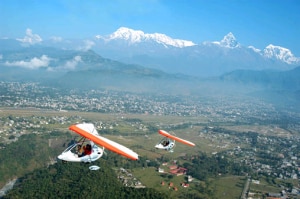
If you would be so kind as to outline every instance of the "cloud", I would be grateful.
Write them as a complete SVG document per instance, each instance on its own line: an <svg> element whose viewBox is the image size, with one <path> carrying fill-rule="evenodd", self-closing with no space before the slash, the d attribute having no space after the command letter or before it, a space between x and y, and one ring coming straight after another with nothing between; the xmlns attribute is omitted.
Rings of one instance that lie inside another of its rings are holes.
<svg viewBox="0 0 300 199"><path fill-rule="evenodd" d="M78 48L78 50L85 51L90 50L95 44L96 43L90 40L85 40L84 43L84 45Z"/></svg>
<svg viewBox="0 0 300 199"><path fill-rule="evenodd" d="M16 39L19 41L23 42L23 43L32 45L38 43L39 43L43 40L42 39L38 34L33 34L31 29L27 28L29 29L26 29L26 34L24 38L22 39Z"/></svg>
<svg viewBox="0 0 300 199"><path fill-rule="evenodd" d="M1 53L0 56L0 60L3 59L3 55Z"/></svg>
<svg viewBox="0 0 300 199"><path fill-rule="evenodd" d="M54 42L59 42L63 41L63 38L61 37L56 36L52 36L50 39Z"/></svg>
<svg viewBox="0 0 300 199"><path fill-rule="evenodd" d="M39 58L35 57L28 61L21 60L21 61L8 62L8 61L4 63L6 66L15 66L30 69L36 69L44 67L48 67L49 63L51 59L46 55L43 55Z"/></svg>
<svg viewBox="0 0 300 199"><path fill-rule="evenodd" d="M82 61L81 56L76 56L71 60L66 62L66 64L62 67L65 69L70 70L74 70L80 61L81 63Z"/></svg>
<svg viewBox="0 0 300 199"><path fill-rule="evenodd" d="M78 65L78 63L82 62L81 56L76 56L71 60L67 61L64 65L57 67L50 67L46 69L51 72L64 71L75 70L77 65Z"/></svg>

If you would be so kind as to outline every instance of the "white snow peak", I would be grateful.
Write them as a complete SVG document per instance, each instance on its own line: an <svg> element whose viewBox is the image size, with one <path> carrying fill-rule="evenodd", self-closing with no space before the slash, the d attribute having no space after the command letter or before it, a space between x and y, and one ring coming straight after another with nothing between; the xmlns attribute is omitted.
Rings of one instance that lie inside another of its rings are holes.
<svg viewBox="0 0 300 199"><path fill-rule="evenodd" d="M277 46L270 44L263 50L263 56L267 57L268 58L274 58L280 60L289 64L295 64L300 63L300 58L295 57L289 49L278 46Z"/></svg>
<svg viewBox="0 0 300 199"><path fill-rule="evenodd" d="M248 48L253 50L253 51L257 53L261 53L261 50L256 48L253 46L248 46Z"/></svg>
<svg viewBox="0 0 300 199"><path fill-rule="evenodd" d="M240 47L240 45L237 41L234 35L232 34L234 33L229 32L228 34L224 36L224 38L220 41L216 41L212 42L213 44L220 45L222 47L231 48L235 48Z"/></svg>
<svg viewBox="0 0 300 199"><path fill-rule="evenodd" d="M121 27L116 31L104 39L108 41L120 39L128 41L131 44L144 42L142 41L153 41L157 43L161 44L167 47L168 46L172 46L181 48L196 45L191 41L177 39L173 39L170 37L164 34L156 33L150 34L142 32L144 31L139 30L135 30L124 27ZM98 35L95 37L99 39L104 38Z"/></svg>
<svg viewBox="0 0 300 199"><path fill-rule="evenodd" d="M224 36L224 38L220 41L220 45L224 47L231 48L241 47L240 46L240 45L237 41L235 37L232 32L229 32L228 34Z"/></svg>

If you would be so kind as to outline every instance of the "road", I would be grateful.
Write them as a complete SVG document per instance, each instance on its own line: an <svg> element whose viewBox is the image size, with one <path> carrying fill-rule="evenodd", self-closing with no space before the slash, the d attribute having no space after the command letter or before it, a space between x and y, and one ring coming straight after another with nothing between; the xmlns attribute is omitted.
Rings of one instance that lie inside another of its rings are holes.
<svg viewBox="0 0 300 199"><path fill-rule="evenodd" d="M240 199L247 199L247 192L249 188L250 183L250 179L248 178L246 182L242 193Z"/></svg>

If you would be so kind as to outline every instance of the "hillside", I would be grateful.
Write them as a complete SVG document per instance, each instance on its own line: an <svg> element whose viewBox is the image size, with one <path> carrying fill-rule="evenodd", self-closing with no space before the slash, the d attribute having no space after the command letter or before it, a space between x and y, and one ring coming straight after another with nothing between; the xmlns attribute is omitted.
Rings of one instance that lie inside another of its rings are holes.
<svg viewBox="0 0 300 199"><path fill-rule="evenodd" d="M148 188L138 189L125 187L119 182L115 173L105 161L101 161L101 169L97 171L90 171L87 164L70 163L66 164L57 163L46 168L39 169L27 174L23 177L19 179L14 188L7 194L2 199L11 198L117 198L138 198L136 199L145 198L157 198L159 199L168 198L167 195Z"/></svg>
<svg viewBox="0 0 300 199"><path fill-rule="evenodd" d="M56 156L60 151L64 149L63 144L64 141L57 140L57 135L60 134L54 131L52 133L39 136L34 134L24 135L18 138L19 139L11 144L5 144L1 143L1 147L2 147L0 155L0 186L2 187L6 181L10 180L9 179L21 176L28 172L41 167L44 167L50 164L54 161ZM49 140L54 139L56 138L56 144L49 147ZM66 136L68 134L63 134Z"/></svg>
<svg viewBox="0 0 300 199"><path fill-rule="evenodd" d="M261 99L265 101L270 102L276 106L280 107L284 110L300 110L299 102L300 94L300 67L295 67L297 68L291 70L285 71L273 71L265 70L261 71L247 70L239 70L228 73L220 76L220 80L225 83L239 85L245 88L254 88L248 90L248 96L252 96L258 99Z"/></svg>

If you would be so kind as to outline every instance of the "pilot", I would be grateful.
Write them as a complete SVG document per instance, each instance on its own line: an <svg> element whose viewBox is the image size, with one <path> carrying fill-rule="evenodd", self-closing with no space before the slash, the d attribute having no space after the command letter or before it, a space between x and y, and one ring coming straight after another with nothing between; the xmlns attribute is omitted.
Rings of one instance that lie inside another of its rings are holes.
<svg viewBox="0 0 300 199"><path fill-rule="evenodd" d="M169 140L164 140L162 144L164 146L168 146L169 142Z"/></svg>
<svg viewBox="0 0 300 199"><path fill-rule="evenodd" d="M90 155L92 152L92 148L90 144L87 144L81 148L83 148L83 154L82 152L79 156L78 154L78 157L82 157L86 155Z"/></svg>
<svg viewBox="0 0 300 199"><path fill-rule="evenodd" d="M81 144L78 144L77 147L77 152L78 156L79 156L83 154L84 150Z"/></svg>

